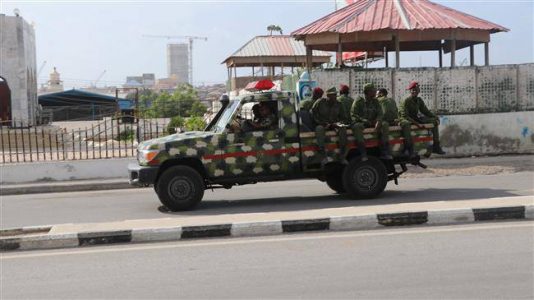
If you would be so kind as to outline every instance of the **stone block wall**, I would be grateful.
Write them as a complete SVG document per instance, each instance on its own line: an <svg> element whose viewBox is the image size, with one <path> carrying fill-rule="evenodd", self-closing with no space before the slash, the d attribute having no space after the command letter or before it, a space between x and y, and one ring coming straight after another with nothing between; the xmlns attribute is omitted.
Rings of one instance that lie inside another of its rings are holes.
<svg viewBox="0 0 534 300"><path fill-rule="evenodd" d="M444 115L521 111L534 110L534 63L530 64L447 68L416 68L388 69L342 69L316 70L312 72L312 79L317 81L320 87L324 89L341 84L348 84L351 88L352 97L361 96L363 85L368 82L373 83L378 87L387 88L390 96L398 102L408 95L406 88L411 81L419 81L421 88L421 96L430 109Z"/></svg>
<svg viewBox="0 0 534 300"><path fill-rule="evenodd" d="M36 52L35 43L35 33L33 27L21 17L11 16L0 14L0 74L7 82L11 91L11 97L12 119L26 123L35 124L38 103L37 96Z"/></svg>

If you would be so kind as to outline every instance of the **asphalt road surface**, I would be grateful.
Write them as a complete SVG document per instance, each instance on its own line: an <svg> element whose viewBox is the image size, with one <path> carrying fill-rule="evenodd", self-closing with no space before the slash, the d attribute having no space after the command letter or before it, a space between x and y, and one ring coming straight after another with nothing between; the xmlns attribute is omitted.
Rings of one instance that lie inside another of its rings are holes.
<svg viewBox="0 0 534 300"><path fill-rule="evenodd" d="M160 202L152 188L100 191L2 196L0 203L0 228L8 228L24 226L75 223L119 221L132 219L163 218L182 216L204 216L237 213L279 212L326 208L336 208L382 204L430 202L435 201L448 201L534 195L534 172L523 172L510 174L470 176L454 176L430 178L401 179L397 187L391 181L379 199L369 200L354 200L336 194L323 183L317 180L306 180L264 183L237 187L230 190L218 189L206 192L203 201L195 211L171 213L162 209Z"/></svg>
<svg viewBox="0 0 534 300"><path fill-rule="evenodd" d="M4 253L0 255L2 267L0 299L25 298L73 299L84 298L292 298L347 298L448 299L452 298L503 299L534 299L534 222L522 221L436 227L416 227L359 232L298 234L263 238L221 239L167 243L127 245L64 250Z"/></svg>

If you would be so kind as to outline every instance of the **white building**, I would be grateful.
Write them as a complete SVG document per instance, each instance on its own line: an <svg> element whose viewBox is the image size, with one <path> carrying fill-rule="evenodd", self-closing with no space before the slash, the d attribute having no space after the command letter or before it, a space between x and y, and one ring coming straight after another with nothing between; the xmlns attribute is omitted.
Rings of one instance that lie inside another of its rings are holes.
<svg viewBox="0 0 534 300"><path fill-rule="evenodd" d="M175 75L179 83L188 83L190 78L189 69L189 48L188 44L182 43L178 44L167 44L167 67L168 77L171 78Z"/></svg>
<svg viewBox="0 0 534 300"><path fill-rule="evenodd" d="M8 102L11 111L7 114L10 119L30 124L35 124L38 105L37 90L36 58L35 35L34 28L20 16L7 16L0 13L0 76L9 88L11 97L8 99L1 99L0 101Z"/></svg>

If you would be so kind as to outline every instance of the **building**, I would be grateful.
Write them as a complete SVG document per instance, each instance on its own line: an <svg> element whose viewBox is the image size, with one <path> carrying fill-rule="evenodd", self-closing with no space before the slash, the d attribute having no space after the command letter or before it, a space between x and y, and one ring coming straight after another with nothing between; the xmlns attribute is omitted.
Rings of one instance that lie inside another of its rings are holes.
<svg viewBox="0 0 534 300"><path fill-rule="evenodd" d="M34 28L20 16L7 16L0 13L0 76L2 83L0 88L5 91L0 91L2 95L10 95L10 97L2 97L0 100L0 107L4 108L9 111L3 111L0 115L4 123L6 119L30 125L35 124L37 119L38 100L37 97L37 83L35 35Z"/></svg>
<svg viewBox="0 0 534 300"><path fill-rule="evenodd" d="M190 78L189 69L190 69L189 62L189 48L188 44L182 43L178 44L167 44L167 66L168 78L172 78L174 74L176 77L179 83L188 83Z"/></svg>
<svg viewBox="0 0 534 300"><path fill-rule="evenodd" d="M153 73L143 73L142 76L127 76L126 81L126 83L122 86L125 88L146 88L153 89L156 83L155 74Z"/></svg>
<svg viewBox="0 0 534 300"><path fill-rule="evenodd" d="M60 92L64 91L63 82L61 79L61 75L54 66L53 71L53 72L49 74L49 79L46 86L44 86L40 89L39 93L53 93Z"/></svg>

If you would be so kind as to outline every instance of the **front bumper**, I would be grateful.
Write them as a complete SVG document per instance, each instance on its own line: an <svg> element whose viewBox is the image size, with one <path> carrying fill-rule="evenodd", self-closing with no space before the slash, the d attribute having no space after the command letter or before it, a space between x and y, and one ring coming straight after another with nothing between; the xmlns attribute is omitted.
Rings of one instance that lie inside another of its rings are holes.
<svg viewBox="0 0 534 300"><path fill-rule="evenodd" d="M137 164L129 164L128 167L129 177L129 181L130 185L137 186L144 186L154 184L156 180L159 168L160 167L154 166L141 166Z"/></svg>

